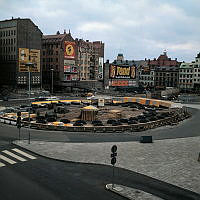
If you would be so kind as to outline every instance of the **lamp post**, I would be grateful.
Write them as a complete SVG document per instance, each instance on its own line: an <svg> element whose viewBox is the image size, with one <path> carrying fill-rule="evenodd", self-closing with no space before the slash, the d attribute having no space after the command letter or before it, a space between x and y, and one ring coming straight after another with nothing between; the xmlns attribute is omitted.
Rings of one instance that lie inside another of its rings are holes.
<svg viewBox="0 0 200 200"><path fill-rule="evenodd" d="M49 69L51 70L51 92L53 95L53 73L54 69L53 68Z"/></svg>
<svg viewBox="0 0 200 200"><path fill-rule="evenodd" d="M30 63L26 63L26 65L28 68L28 72L29 74L28 75L29 77L28 90L29 103L30 103L30 99L31 87L31 80L30 67L34 67L34 64L29 62ZM28 142L30 145L30 107L29 105L28 114L29 121L29 125L28 128L29 126L28 131Z"/></svg>

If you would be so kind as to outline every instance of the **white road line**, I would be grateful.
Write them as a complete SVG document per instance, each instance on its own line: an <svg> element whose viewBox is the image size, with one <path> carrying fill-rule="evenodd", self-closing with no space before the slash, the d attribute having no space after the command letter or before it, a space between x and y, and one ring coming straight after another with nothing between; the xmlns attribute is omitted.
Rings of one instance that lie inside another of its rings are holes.
<svg viewBox="0 0 200 200"><path fill-rule="evenodd" d="M0 167L6 166L6 165L0 162Z"/></svg>
<svg viewBox="0 0 200 200"><path fill-rule="evenodd" d="M11 164L15 164L16 162L2 155L0 155L0 159L1 159Z"/></svg>
<svg viewBox="0 0 200 200"><path fill-rule="evenodd" d="M27 160L13 153L6 150L2 151L2 152L8 155L17 159L18 160L24 162L22 161L27 161Z"/></svg>
<svg viewBox="0 0 200 200"><path fill-rule="evenodd" d="M24 152L16 148L12 149L12 150L20 154L22 154L22 155L31 159L35 159L37 158Z"/></svg>

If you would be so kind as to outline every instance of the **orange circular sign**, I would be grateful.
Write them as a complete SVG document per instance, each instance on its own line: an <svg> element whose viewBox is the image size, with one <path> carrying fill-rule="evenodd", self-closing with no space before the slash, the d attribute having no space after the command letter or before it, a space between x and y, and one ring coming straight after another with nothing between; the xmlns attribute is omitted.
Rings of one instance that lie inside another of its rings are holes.
<svg viewBox="0 0 200 200"><path fill-rule="evenodd" d="M74 52L74 49L72 45L70 44L69 43L66 47L66 53L68 56L72 56Z"/></svg>

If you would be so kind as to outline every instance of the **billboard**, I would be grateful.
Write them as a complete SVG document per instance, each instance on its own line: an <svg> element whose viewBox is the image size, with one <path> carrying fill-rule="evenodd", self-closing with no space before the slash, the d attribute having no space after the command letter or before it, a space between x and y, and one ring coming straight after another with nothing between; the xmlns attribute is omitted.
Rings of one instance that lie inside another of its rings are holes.
<svg viewBox="0 0 200 200"><path fill-rule="evenodd" d="M35 49L19 48L19 72L28 72L30 67L30 72L40 72L40 50ZM27 64L30 64L31 62L32 66L27 66Z"/></svg>
<svg viewBox="0 0 200 200"><path fill-rule="evenodd" d="M136 73L135 69L136 70L135 66L124 66L110 65L109 70L109 77L112 79L135 79L136 77Z"/></svg>
<svg viewBox="0 0 200 200"><path fill-rule="evenodd" d="M65 41L64 46L64 50L65 50L64 54L64 58L73 59L75 59L75 42L73 42Z"/></svg>

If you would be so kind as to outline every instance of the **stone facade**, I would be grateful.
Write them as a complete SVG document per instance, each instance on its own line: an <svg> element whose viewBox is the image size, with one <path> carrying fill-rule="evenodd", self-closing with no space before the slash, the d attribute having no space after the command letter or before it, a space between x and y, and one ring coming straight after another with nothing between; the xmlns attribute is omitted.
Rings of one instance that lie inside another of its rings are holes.
<svg viewBox="0 0 200 200"><path fill-rule="evenodd" d="M155 57L153 60L149 60L145 59L145 64L141 65L139 69L139 81L140 85L144 87L148 87L158 89L163 89L167 87L178 87L178 83L179 71L180 62L177 61L177 59L173 60L170 57L169 59L166 52L162 53L157 59Z"/></svg>
<svg viewBox="0 0 200 200"><path fill-rule="evenodd" d="M200 52L195 59L195 61L190 62L192 63L187 63L183 62L180 66L179 73L179 86L180 90L187 92L188 91L199 91L200 89Z"/></svg>

